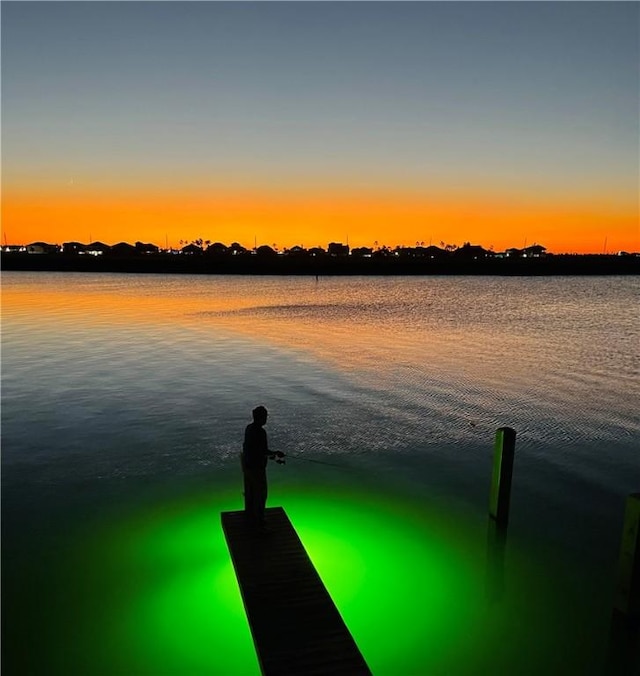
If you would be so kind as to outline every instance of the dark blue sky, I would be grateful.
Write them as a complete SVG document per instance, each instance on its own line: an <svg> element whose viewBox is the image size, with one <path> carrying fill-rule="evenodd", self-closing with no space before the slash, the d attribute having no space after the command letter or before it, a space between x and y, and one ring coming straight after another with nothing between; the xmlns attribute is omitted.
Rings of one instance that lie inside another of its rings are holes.
<svg viewBox="0 0 640 676"><path fill-rule="evenodd" d="M605 162L608 176L624 180L632 160L630 146L637 132L638 74L638 5L634 3L384 3L224 3L152 2L130 3L3 3L3 120L7 170L31 164L35 157L53 170L62 152L84 164L145 165L168 155L194 169L223 161L255 163L255 171L348 173L361 171L420 178L425 174L461 175L479 169L506 178L516 170L523 176L542 173L588 179L598 177Z"/></svg>

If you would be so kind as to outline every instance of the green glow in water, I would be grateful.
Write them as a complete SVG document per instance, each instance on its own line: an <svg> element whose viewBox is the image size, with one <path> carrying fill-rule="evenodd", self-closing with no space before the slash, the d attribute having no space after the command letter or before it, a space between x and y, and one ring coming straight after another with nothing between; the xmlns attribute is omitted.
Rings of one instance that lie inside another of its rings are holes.
<svg viewBox="0 0 640 676"><path fill-rule="evenodd" d="M272 495L270 503L283 505L373 672L382 675L442 673L461 674L483 673L502 663L507 673L513 666L515 656L532 631L537 631L536 646L542 656L556 649L548 637L557 633L551 625L546 634L540 627L553 624L540 603L531 603L530 579L514 585L511 600L488 614L485 596L486 533L467 529L444 514L409 501L364 490L360 492L306 488ZM240 508L238 494L200 494L118 518L96 534L93 543L82 543L84 562L94 570L83 586L89 598L83 612L87 620L75 636L76 652L64 658L99 673L152 675L259 674L259 667L231 561L220 525L220 511ZM505 633L516 616L524 628L511 632L505 649Z"/></svg>
<svg viewBox="0 0 640 676"><path fill-rule="evenodd" d="M374 673L414 673L424 658L425 646L429 646L429 662L434 665L458 648L460 634L469 634L476 606L473 600L478 592L473 568L465 561L452 533L448 540L436 530L438 523L433 518L430 529L428 518L404 509L389 500L378 502L368 495L344 495L330 501L296 496L288 500L288 511L310 555Z"/></svg>
<svg viewBox="0 0 640 676"><path fill-rule="evenodd" d="M239 508L236 495L213 498L203 495L111 524L107 532L96 535L95 564L102 568L106 590L117 597L101 631L104 648L102 652L103 666L113 673L132 671L142 674L260 673L235 576L220 526L219 511ZM303 542L372 669L378 674L414 671L428 643L431 664L457 650L459 634L472 623L474 606L468 602L478 593L472 567L462 559L462 553L439 533L426 530L426 520L389 502L378 503L366 494L311 492L289 494L282 501Z"/></svg>
<svg viewBox="0 0 640 676"><path fill-rule="evenodd" d="M113 644L118 648L111 656L113 673L159 674L258 674L259 668L235 576L220 526L220 510L238 508L224 497L215 500L203 495L198 498L140 515L132 521L113 525L104 546L123 567L122 574L132 576L135 581L130 594L124 597L118 613L118 622L111 627Z"/></svg>

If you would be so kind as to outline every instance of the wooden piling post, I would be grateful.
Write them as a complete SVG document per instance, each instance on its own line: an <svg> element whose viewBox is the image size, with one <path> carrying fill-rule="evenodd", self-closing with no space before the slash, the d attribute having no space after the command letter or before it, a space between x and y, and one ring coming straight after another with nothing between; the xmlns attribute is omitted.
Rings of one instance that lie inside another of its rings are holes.
<svg viewBox="0 0 640 676"><path fill-rule="evenodd" d="M488 518L487 543L486 587L486 598L491 604L499 601L503 598L505 583L505 562L507 535L507 529L497 524L494 519Z"/></svg>
<svg viewBox="0 0 640 676"><path fill-rule="evenodd" d="M494 451L493 471L491 484L489 513L499 527L506 527L508 523L515 445L516 432L510 427L501 427L496 432Z"/></svg>
<svg viewBox="0 0 640 676"><path fill-rule="evenodd" d="M618 579L615 598L615 608L628 617L636 619L640 618L640 493L634 493L627 496L618 571Z"/></svg>

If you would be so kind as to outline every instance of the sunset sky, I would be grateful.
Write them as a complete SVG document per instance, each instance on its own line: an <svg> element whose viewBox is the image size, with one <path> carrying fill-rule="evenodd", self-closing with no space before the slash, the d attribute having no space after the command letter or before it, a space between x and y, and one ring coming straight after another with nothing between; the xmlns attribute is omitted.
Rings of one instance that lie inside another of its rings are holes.
<svg viewBox="0 0 640 676"><path fill-rule="evenodd" d="M639 251L639 4L628 2L2 2L2 243L139 240L164 246L198 238L229 243L315 246L348 239L352 246L472 242L497 249L537 242L554 252Z"/></svg>

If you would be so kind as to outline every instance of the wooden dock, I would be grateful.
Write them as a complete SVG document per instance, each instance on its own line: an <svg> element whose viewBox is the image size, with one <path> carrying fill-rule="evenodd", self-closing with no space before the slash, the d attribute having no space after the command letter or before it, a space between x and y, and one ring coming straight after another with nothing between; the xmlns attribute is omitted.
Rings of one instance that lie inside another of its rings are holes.
<svg viewBox="0 0 640 676"><path fill-rule="evenodd" d="M266 531L260 534L246 525L243 511L225 512L221 513L222 525L234 566L262 672L266 676L370 675L371 672L282 507L266 509Z"/></svg>

